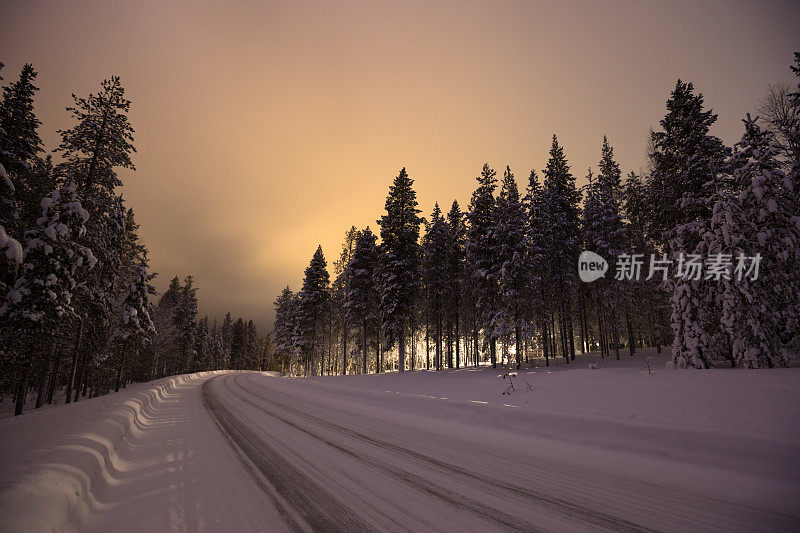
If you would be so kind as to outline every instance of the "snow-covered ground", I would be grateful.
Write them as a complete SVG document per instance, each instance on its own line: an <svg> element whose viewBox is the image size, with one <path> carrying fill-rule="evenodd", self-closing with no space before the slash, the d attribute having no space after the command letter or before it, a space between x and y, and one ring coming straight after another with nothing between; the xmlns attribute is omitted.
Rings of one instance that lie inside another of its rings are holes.
<svg viewBox="0 0 800 533"><path fill-rule="evenodd" d="M175 377L131 387L120 393L0 421L0 530L58 530L375 530L452 531L533 530L798 531L800 520L800 368L755 371L723 369L708 371L666 370L667 354L653 355L649 374L642 354L630 359L625 351L620 361L582 355L572 364L519 370L509 395L503 370L487 368L437 372L283 379L262 373L209 373ZM600 362L601 369L589 370L589 363Z"/></svg>

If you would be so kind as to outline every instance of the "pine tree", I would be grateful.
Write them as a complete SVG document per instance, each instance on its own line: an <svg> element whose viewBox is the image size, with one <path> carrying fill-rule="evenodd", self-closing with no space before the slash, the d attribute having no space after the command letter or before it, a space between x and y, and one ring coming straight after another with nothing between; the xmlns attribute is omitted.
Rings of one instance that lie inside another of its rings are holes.
<svg viewBox="0 0 800 533"><path fill-rule="evenodd" d="M55 174L75 183L90 217L81 243L94 251L98 264L84 281L83 289L77 296L80 317L86 331L84 347L81 348L82 368L102 363L108 352L106 345L113 329L113 317L119 294L126 282L122 274L123 270L126 238L125 226L127 210L121 197L115 189L122 184L117 175L117 168L135 169L130 156L136 151L132 143L133 129L126 118L130 106L118 77L103 81L100 93L83 98L73 96L74 106L67 108L77 123L71 128L59 131L62 140L56 152L61 154L64 161L55 167ZM98 372L103 370L102 366L97 366Z"/></svg>
<svg viewBox="0 0 800 533"><path fill-rule="evenodd" d="M150 282L155 278L155 274L149 272L149 267L146 255L142 255L138 260L133 278L127 288L122 304L121 317L111 338L122 342L120 358L116 375L114 389L118 391L125 361L126 350L131 342L148 342L156 333L155 327L151 317L152 305L149 296L158 294Z"/></svg>
<svg viewBox="0 0 800 533"><path fill-rule="evenodd" d="M800 225L798 217L798 197L789 176L783 172L779 158L780 150L773 132L763 130L748 114L744 122L745 132L727 166L732 172L732 188L720 193L714 207L710 231L705 236L710 254L724 254L731 262L727 273L720 280L724 292L721 322L730 337L733 361L749 368L787 366L789 346L800 330L800 282L796 274L800 269ZM757 257L761 257L757 278L736 274L738 257Z"/></svg>
<svg viewBox="0 0 800 533"><path fill-rule="evenodd" d="M496 204L497 215L492 230L498 245L497 261L495 265L499 287L499 311L495 316L491 327L504 336L514 333L516 362L518 370L521 365L523 350L523 339L527 332L529 311L527 306L531 299L531 276L532 266L530 261L525 208L521 201L514 175L507 165L501 188Z"/></svg>
<svg viewBox="0 0 800 533"><path fill-rule="evenodd" d="M380 308L383 331L390 348L397 341L399 356L399 372L405 372L405 352L406 330L411 322L415 301L419 293L421 273L420 268L419 237L421 220L418 214L416 193L413 189L413 181L403 168L394 180L385 204L386 212L379 221L381 240Z"/></svg>
<svg viewBox="0 0 800 533"><path fill-rule="evenodd" d="M291 368L298 355L298 347L296 346L294 333L295 323L298 317L298 298L287 285L283 290L274 303L275 309L275 317L273 329L273 336L275 344L275 353L281 360L281 375L285 375L288 368Z"/></svg>
<svg viewBox="0 0 800 533"><path fill-rule="evenodd" d="M190 275L185 277L173 313L173 321L176 329L178 350L176 359L173 365L172 373L179 373L187 371L194 356L195 337L197 325L197 298L196 293L198 288L194 287L193 277Z"/></svg>
<svg viewBox="0 0 800 533"><path fill-rule="evenodd" d="M479 324L490 347L492 366L496 368L497 361L496 352L497 331L493 327L493 320L499 305L499 294L496 267L497 263L498 245L492 230L495 224L496 216L494 192L497 185L496 172L485 163L480 174L477 178L478 186L473 193L468 213L469 227L467 241L467 261L475 281L476 309Z"/></svg>
<svg viewBox="0 0 800 533"><path fill-rule="evenodd" d="M562 148L554 134L549 159L545 168L544 188L542 203L543 224L547 235L547 259L550 264L548 281L553 301L553 309L558 313L562 355L568 363L571 355L574 359L574 346L572 340L572 305L574 300L576 280L576 265L580 247L579 204L581 195L575 184L575 179L571 172Z"/></svg>
<svg viewBox="0 0 800 533"><path fill-rule="evenodd" d="M613 150L604 135L599 166L600 172L596 182L592 183L590 170L590 183L584 208L584 236L587 247L607 260L610 265L616 265L618 257L622 254L628 252L628 238L621 211L621 171L613 156ZM608 275L592 283L591 290L595 297L598 313L604 315L598 320L604 324L610 324L613 342L617 359L620 358L617 309L621 307L626 300L626 290L630 287L621 283L612 276Z"/></svg>
<svg viewBox="0 0 800 533"><path fill-rule="evenodd" d="M728 150L718 138L709 134L710 127L715 123L717 116L710 110L704 110L702 93L695 95L693 85L679 80L667 103L667 113L660 123L663 131L652 133L653 148L651 158L653 169L649 180L650 208L659 214L651 219L651 228L662 249L676 261L680 255L701 253L702 236L709 230L713 194L720 181L719 176ZM719 321L719 311L710 284L705 280L680 279L667 281L671 291L672 325L675 336L673 347L673 363L679 367L691 366L702 368L714 366L714 355L723 351L726 344L715 329Z"/></svg>
<svg viewBox="0 0 800 533"><path fill-rule="evenodd" d="M345 307L346 294L348 290L350 273L348 269L358 232L355 226L351 226L346 233L339 259L334 262L335 279L331 289L329 323L329 337L332 333L333 319L334 314L341 319L342 341L342 375L346 375L347 363L349 354L347 348L348 344L350 327ZM330 351L333 347L333 339L330 338L328 347Z"/></svg>
<svg viewBox="0 0 800 533"><path fill-rule="evenodd" d="M428 309L435 325L435 360L434 365L438 371L443 367L442 356L443 328L447 307L447 302L450 286L448 275L450 267L450 230L449 225L444 219L437 202L429 219L426 224L426 233L423 239L422 254L423 259L422 268L422 277Z"/></svg>
<svg viewBox="0 0 800 533"><path fill-rule="evenodd" d="M299 295L300 301L300 315L298 323L300 330L299 345L305 357L305 372L315 376L315 352L319 344L318 339L325 322L327 308L330 296L329 291L329 284L330 280L326 262L321 246L318 246L306 270L302 288Z"/></svg>
<svg viewBox="0 0 800 533"><path fill-rule="evenodd" d="M89 214L82 206L74 186L69 183L42 200L42 215L39 219L37 227L26 232L23 269L13 288L6 294L4 302L0 308L0 314L11 330L23 334L16 337L21 343L14 352L19 358L12 367L18 370L17 404L15 414L21 414L30 370L36 355L20 349L24 344L24 340L45 337L48 344L46 367L53 355L54 338L65 319L75 314L73 295L78 285L80 271L93 268L96 260L89 249L79 244L77 240L84 231Z"/></svg>
<svg viewBox="0 0 800 533"><path fill-rule="evenodd" d="M35 116L33 99L38 89L34 84L37 74L32 65L24 64L18 80L3 89L3 96L0 102L0 164L10 173L14 175L30 167L31 163L38 153L42 151L42 143L37 130L41 123Z"/></svg>
<svg viewBox="0 0 800 533"><path fill-rule="evenodd" d="M549 366L551 340L550 323L549 317L553 311L552 295L549 290L550 269L551 265L547 257L549 242L548 238L549 234L546 229L545 203L544 190L538 179L535 169L531 171L525 197L523 201L527 213L528 241L528 255L531 266L530 278L531 288L530 320L538 325L541 333L541 347L545 360L545 365Z"/></svg>
<svg viewBox="0 0 800 533"><path fill-rule="evenodd" d="M461 211L458 203L454 200L447 217L447 222L449 230L448 249L447 254L449 261L447 272L447 281L448 289L446 298L447 320L455 326L455 367L459 369L461 360L460 345L460 325L464 298L462 297L465 254L465 250L467 230L464 216Z"/></svg>
<svg viewBox="0 0 800 533"><path fill-rule="evenodd" d="M375 324L378 317L377 310L379 302L377 288L375 283L379 257L376 242L376 237L368 227L357 233L354 250L348 265L348 277L349 281L344 304L347 320L353 324L358 324L361 330L362 366L362 372L367 373L367 366L368 334L371 324Z"/></svg>

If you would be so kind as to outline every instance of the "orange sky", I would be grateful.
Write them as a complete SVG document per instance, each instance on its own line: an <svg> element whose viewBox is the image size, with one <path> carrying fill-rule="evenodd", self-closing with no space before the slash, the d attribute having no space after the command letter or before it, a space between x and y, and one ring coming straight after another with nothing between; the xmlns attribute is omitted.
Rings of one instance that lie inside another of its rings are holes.
<svg viewBox="0 0 800 533"><path fill-rule="evenodd" d="M794 82L788 67L800 45L800 5L796 2L305 2L5 1L0 4L0 57L6 82L16 78L23 62L32 62L39 71L37 108L47 149L58 145L57 129L72 125L65 110L72 92L82 95L97 89L102 78L119 74L133 103L130 117L136 130L136 173L124 173L124 194L136 212L162 290L173 275L194 274L199 287L200 312L220 317L226 310L252 318L262 328L271 326L273 298L286 283L296 289L318 242L332 264L349 225L376 227L391 180L404 165L415 180L422 211L428 215L435 200L448 207L455 197L465 208L484 160L499 170L509 163L523 188L531 168L543 168L553 133L557 133L580 184L588 166L597 164L603 134L608 135L625 173L642 167L647 133L664 114L664 103L677 77L693 81L720 117L715 133L731 144L740 137L740 118L754 107L769 82Z"/></svg>

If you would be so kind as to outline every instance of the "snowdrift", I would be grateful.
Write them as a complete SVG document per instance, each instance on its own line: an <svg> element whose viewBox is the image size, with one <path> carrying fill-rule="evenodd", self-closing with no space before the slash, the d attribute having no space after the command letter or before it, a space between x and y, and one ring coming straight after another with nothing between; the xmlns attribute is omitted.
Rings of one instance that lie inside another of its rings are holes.
<svg viewBox="0 0 800 533"><path fill-rule="evenodd" d="M0 421L0 466L3 482L0 492L0 531L60 531L76 529L87 514L108 504L97 498L105 489L119 483L127 473L126 452L138 445L143 431L157 424L164 423L162 406L176 400L179 386L208 377L212 372L170 377L144 384L137 384L117 393L43 411L35 411L21 416Z"/></svg>

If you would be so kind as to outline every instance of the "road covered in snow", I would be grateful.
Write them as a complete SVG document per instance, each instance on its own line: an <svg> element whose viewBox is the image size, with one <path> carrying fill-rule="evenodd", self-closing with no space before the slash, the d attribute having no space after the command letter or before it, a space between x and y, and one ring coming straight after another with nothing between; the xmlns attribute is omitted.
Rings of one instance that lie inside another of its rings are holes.
<svg viewBox="0 0 800 533"><path fill-rule="evenodd" d="M157 530L528 531L612 530L617 531L800 531L800 430L800 369L760 371L642 371L642 360L632 359L589 371L584 360L568 367L520 370L508 395L508 381L490 369L297 379L252 372L210 373L168 378L105 397L0 421L0 514L7 519L0 528L105 531Z"/></svg>

